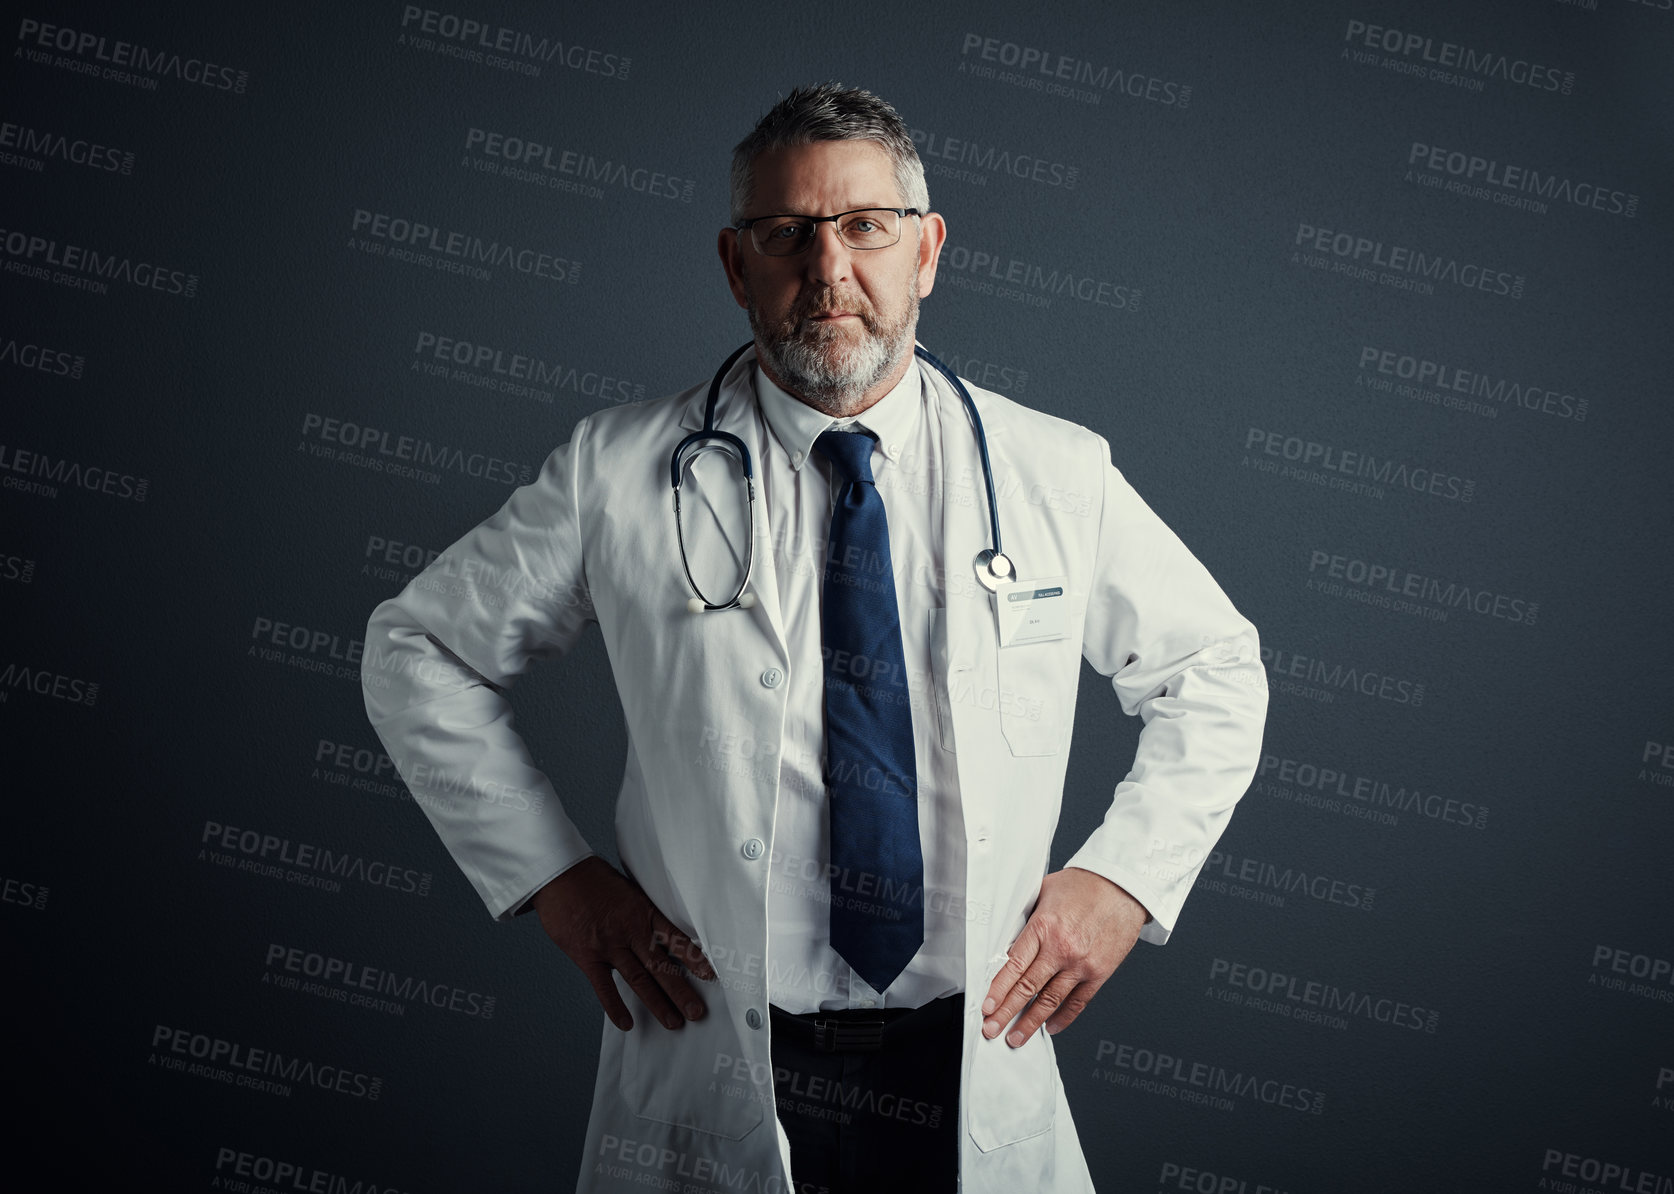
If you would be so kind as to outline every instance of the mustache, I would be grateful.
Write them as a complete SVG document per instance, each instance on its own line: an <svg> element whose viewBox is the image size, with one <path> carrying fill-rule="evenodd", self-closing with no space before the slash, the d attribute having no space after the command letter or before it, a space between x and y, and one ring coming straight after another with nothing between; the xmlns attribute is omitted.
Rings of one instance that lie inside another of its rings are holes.
<svg viewBox="0 0 1674 1194"><path fill-rule="evenodd" d="M813 318L840 312L857 314L866 328L873 329L875 322L875 312L871 304L859 295L841 295L827 290L802 302L790 315L790 322L795 326Z"/></svg>

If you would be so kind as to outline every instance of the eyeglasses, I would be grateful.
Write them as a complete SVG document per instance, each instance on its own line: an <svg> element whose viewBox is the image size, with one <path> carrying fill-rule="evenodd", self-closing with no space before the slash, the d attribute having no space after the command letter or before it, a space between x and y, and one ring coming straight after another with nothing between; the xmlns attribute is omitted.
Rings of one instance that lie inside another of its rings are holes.
<svg viewBox="0 0 1674 1194"><path fill-rule="evenodd" d="M818 223L832 222L842 243L854 250L872 250L890 247L901 239L901 219L907 215L922 216L917 208L867 208L818 217L791 214L771 215L742 220L736 225L737 231L749 230L754 247L763 254L773 256L791 256L805 251L814 241Z"/></svg>

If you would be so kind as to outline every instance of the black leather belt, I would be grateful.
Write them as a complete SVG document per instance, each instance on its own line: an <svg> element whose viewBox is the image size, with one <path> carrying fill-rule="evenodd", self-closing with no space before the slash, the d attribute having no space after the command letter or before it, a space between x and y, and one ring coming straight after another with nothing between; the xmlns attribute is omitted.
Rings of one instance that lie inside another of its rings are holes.
<svg viewBox="0 0 1674 1194"><path fill-rule="evenodd" d="M917 1033L960 1017L963 1009L963 993L956 993L930 1002L918 1008L847 1009L806 1013L790 1013L774 1005L769 1004L773 1031L786 1033L805 1047L824 1053L879 1051L892 1039L904 1034Z"/></svg>

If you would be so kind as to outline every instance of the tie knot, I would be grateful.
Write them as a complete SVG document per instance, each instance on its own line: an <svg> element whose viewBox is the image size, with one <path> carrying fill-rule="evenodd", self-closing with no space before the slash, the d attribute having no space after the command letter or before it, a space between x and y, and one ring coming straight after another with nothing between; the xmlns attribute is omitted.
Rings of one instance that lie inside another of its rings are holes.
<svg viewBox="0 0 1674 1194"><path fill-rule="evenodd" d="M860 481L870 484L874 483L871 465L871 454L875 439L870 432L859 432L828 430L817 437L813 447L831 461L848 482Z"/></svg>

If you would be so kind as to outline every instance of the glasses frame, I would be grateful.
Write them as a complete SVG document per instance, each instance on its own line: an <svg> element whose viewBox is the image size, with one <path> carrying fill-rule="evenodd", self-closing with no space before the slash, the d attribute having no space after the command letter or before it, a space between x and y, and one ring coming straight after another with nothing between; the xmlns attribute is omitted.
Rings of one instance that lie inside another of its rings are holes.
<svg viewBox="0 0 1674 1194"><path fill-rule="evenodd" d="M852 251L873 251L890 248L900 243L901 237L889 245L875 246L853 246L843 239L841 230L837 223L844 216L872 211L889 211L904 219L908 215L922 218L926 213L916 208L901 208L870 206L865 208L853 209L826 216L812 216L801 213L777 213L739 220L734 229L741 235L746 231L750 231L752 244L762 256L785 257L794 257L807 251L813 245L819 223L832 222L839 241ZM754 228L757 223L780 218L790 218L810 221L814 226L814 234L801 248L789 253L777 254L768 252L760 243Z"/></svg>

